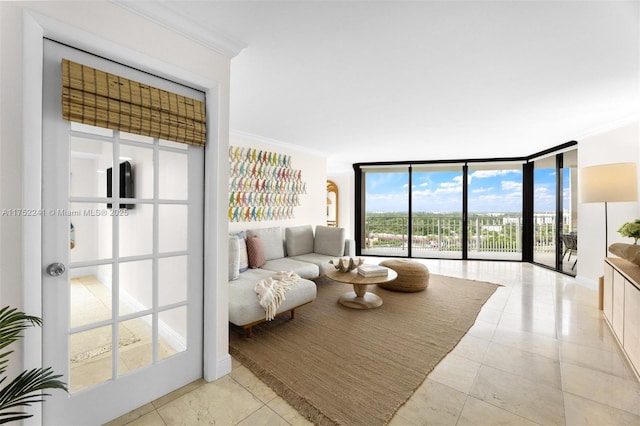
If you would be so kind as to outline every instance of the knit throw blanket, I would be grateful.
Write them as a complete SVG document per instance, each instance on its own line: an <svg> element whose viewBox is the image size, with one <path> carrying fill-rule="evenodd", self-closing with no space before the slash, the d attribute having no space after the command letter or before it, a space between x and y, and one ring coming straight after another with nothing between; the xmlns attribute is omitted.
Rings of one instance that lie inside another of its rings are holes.
<svg viewBox="0 0 640 426"><path fill-rule="evenodd" d="M295 284L300 278L294 271L282 271L269 278L260 281L255 285L255 289L260 305L264 308L266 316L266 320L269 321L273 319L279 306L285 300L285 294L293 284Z"/></svg>

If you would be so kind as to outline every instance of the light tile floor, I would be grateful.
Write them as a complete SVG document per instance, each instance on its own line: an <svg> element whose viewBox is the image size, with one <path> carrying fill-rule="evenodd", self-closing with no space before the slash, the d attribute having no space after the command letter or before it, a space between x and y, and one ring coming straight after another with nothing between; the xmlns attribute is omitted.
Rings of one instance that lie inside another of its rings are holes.
<svg viewBox="0 0 640 426"><path fill-rule="evenodd" d="M432 273L493 282L503 284L484 306L474 326L458 345L432 372L390 422L390 426L445 425L640 425L640 385L620 351L597 306L598 291L579 285L574 278L531 265L518 263L473 261L424 260ZM211 383L199 381L113 421L109 425L175 425L179 424L254 425L298 425L309 423L239 363L234 362L232 374Z"/></svg>

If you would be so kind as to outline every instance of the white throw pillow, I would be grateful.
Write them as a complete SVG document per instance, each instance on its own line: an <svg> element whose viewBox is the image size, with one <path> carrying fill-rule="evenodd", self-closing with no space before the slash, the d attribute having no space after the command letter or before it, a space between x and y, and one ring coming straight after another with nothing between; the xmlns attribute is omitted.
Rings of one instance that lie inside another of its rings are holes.
<svg viewBox="0 0 640 426"><path fill-rule="evenodd" d="M229 281L235 280L239 278L240 271L239 270L240 263L239 248L239 238L235 235L229 235L229 264L228 266L229 270L228 277Z"/></svg>
<svg viewBox="0 0 640 426"><path fill-rule="evenodd" d="M244 272L249 269L248 261L248 257L246 243L246 235L244 231L240 231L236 236L238 240L239 252L239 271L240 273Z"/></svg>

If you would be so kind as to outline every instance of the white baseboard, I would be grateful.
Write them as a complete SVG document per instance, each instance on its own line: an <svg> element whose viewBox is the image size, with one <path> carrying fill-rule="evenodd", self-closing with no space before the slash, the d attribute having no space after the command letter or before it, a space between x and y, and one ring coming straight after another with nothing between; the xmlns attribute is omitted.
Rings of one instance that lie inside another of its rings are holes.
<svg viewBox="0 0 640 426"><path fill-rule="evenodd" d="M599 287L598 286L598 281L578 275L578 276L575 277L577 283L582 286L597 291Z"/></svg>
<svg viewBox="0 0 640 426"><path fill-rule="evenodd" d="M216 360L215 367L215 371L213 376L206 372L204 379L209 382L214 381L223 377L231 373L232 369L232 357L228 354L227 354Z"/></svg>

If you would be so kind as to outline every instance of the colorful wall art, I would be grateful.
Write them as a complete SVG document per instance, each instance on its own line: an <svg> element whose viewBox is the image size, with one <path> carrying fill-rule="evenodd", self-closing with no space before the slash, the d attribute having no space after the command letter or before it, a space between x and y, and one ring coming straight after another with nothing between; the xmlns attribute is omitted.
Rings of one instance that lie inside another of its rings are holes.
<svg viewBox="0 0 640 426"><path fill-rule="evenodd" d="M229 202L228 217L231 222L242 222L289 219L294 218L294 208L300 205L300 194L306 194L306 183L302 181L302 171L291 168L291 156L250 148L229 146L229 153L230 168L229 173Z"/></svg>

